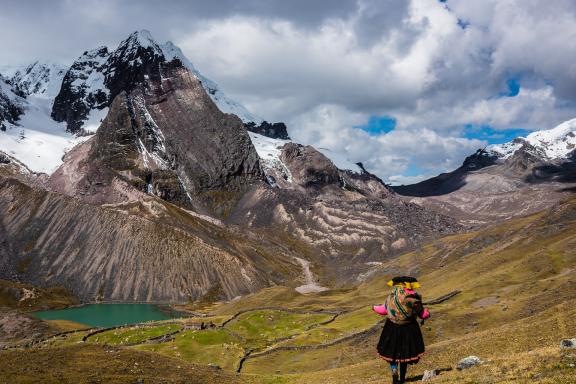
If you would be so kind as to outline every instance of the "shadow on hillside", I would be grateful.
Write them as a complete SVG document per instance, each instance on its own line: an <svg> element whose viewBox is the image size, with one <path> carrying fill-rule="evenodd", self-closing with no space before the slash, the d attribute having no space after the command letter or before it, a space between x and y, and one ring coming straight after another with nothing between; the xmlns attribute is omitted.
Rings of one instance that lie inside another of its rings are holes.
<svg viewBox="0 0 576 384"><path fill-rule="evenodd" d="M445 195L460 189L466 184L465 180L466 172L462 172L459 170L448 173L444 173L430 179L412 185L392 186L392 189L397 193L404 196L419 197L424 197Z"/></svg>
<svg viewBox="0 0 576 384"><path fill-rule="evenodd" d="M569 162L565 162L561 164L548 164L534 167L530 175L525 178L526 183L536 184L546 182L576 183L576 161L571 161ZM576 187L569 187L568 191L572 190Z"/></svg>
<svg viewBox="0 0 576 384"><path fill-rule="evenodd" d="M424 375L419 375L415 376L406 378L405 382L419 382L422 380L423 376ZM449 367L447 368L442 368L436 369L436 373L438 376L441 375L442 372L448 372L453 370L453 368Z"/></svg>
<svg viewBox="0 0 576 384"><path fill-rule="evenodd" d="M409 185L395 186L391 188L400 195L416 197L424 197L445 195L461 189L466 183L466 176L471 172L477 171L483 168L496 164L497 157L489 154L481 148L476 153L466 158L461 166L457 169L448 173L444 173L429 179L415 184Z"/></svg>

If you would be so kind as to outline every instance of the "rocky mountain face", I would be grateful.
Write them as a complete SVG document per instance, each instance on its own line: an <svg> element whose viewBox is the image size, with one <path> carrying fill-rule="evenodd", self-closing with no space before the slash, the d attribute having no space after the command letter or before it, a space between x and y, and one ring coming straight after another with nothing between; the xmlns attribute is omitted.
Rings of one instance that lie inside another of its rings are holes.
<svg viewBox="0 0 576 384"><path fill-rule="evenodd" d="M0 131L6 131L6 124L16 124L23 112L22 103L19 96L14 93L6 79L0 74Z"/></svg>
<svg viewBox="0 0 576 384"><path fill-rule="evenodd" d="M0 212L0 228L8 242L10 256L5 271L30 284L63 284L84 300L158 300L179 301L209 297L229 299L274 284L299 285L301 267L298 257L307 258L320 282L336 287L364 280L377 264L437 236L460 230L457 220L403 200L379 179L362 167L331 151L291 142L285 124L273 124L257 119L236 102L226 97L214 83L203 77L173 43L157 44L147 32L134 32L113 51L104 47L85 52L63 75L60 90L41 104L34 104L41 95L49 95L53 77L36 64L33 71L20 72L18 84L36 118L24 113L23 128L34 121L49 122L52 136L45 138L46 129L36 131L39 138L67 140L70 149L59 143L57 149L66 153L55 157L56 169L39 176L12 160L0 167ZM42 153L29 162L24 153L32 144L23 139L18 142L23 152L9 153L10 159L19 158L34 171L49 157Z"/></svg>
<svg viewBox="0 0 576 384"><path fill-rule="evenodd" d="M245 233L237 234L154 198L131 203L103 206L85 204L80 200L30 187L14 179L1 179L0 184L0 210L2 214L1 227L10 256L7 260L8 269L3 269L1 278L13 279L15 273L18 280L44 286L63 285L84 301L154 301L185 302L192 299L230 298L252 292L269 285L283 283L294 278L299 269L294 266L290 252L261 238L256 239Z"/></svg>
<svg viewBox="0 0 576 384"><path fill-rule="evenodd" d="M105 46L100 48L86 52L74 62L64 77L61 88L54 101L52 109L51 116L55 121L66 122L68 131L74 133L79 131L91 110L98 109L104 109L108 104L110 99L108 90L104 87L105 79L103 72L106 68L106 61L108 57L108 50Z"/></svg>
<svg viewBox="0 0 576 384"><path fill-rule="evenodd" d="M62 171L56 171L50 180L54 190L64 193L84 191L81 196L92 202L118 202L106 200L113 196L108 189L112 187L115 179L122 180L141 192L154 194L168 201L205 213L216 215L226 215L233 205L250 186L263 180L263 175L260 169L258 156L240 119L235 116L222 113L211 100L197 78L191 75L177 58L170 62L158 61L160 56L149 55L149 50L142 51L154 64L146 68L141 83L126 82L126 86L115 98L108 113L86 151L86 158L78 163L79 167L73 169L65 163ZM62 177L66 172L74 174L73 178ZM133 57L129 55L124 61L134 61Z"/></svg>
<svg viewBox="0 0 576 384"><path fill-rule="evenodd" d="M413 202L434 209L472 224L479 224L523 215L545 209L570 194L576 183L576 164L574 155L576 146L576 120L570 120L552 129L534 132L525 138L519 137L508 143L491 145L466 158L462 166L452 172L446 173L413 185L393 187L396 192Z"/></svg>

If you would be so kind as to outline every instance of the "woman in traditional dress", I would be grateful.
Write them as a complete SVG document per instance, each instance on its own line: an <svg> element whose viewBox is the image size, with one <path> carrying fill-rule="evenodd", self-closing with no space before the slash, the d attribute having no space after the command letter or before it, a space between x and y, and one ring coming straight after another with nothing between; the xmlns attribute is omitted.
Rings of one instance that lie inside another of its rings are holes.
<svg viewBox="0 0 576 384"><path fill-rule="evenodd" d="M421 297L416 291L420 286L416 278L407 276L398 276L387 282L392 289L383 305L373 307L374 312L387 317L377 348L380 357L390 363L393 383L397 384L404 383L408 364L416 364L425 351L424 341L416 318L425 319L430 317L429 311L423 306Z"/></svg>

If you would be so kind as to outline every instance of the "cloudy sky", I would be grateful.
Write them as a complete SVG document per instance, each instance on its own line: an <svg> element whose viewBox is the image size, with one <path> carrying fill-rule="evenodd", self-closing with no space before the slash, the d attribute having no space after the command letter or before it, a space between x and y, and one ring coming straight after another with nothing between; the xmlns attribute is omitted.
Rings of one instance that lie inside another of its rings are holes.
<svg viewBox="0 0 576 384"><path fill-rule="evenodd" d="M179 45L200 71L221 85L224 91L267 120L287 122L291 136L298 141L346 153L352 161L362 161L367 168L390 182L405 183L456 168L467 155L489 143L500 143L533 130L550 128L576 115L576 1L570 0L228 0L213 1L76 0L24 1L0 0L0 65L23 64L37 59L68 63L85 51L101 45L115 46L133 30L149 29L158 41L170 40Z"/></svg>

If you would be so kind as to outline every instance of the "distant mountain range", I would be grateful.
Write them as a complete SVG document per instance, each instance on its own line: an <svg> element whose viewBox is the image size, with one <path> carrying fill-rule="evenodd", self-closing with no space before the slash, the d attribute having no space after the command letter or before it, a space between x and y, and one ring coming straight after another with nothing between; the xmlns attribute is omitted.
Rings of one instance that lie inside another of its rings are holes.
<svg viewBox="0 0 576 384"><path fill-rule="evenodd" d="M480 224L509 218L538 211L547 207L572 193L576 185L576 119L565 122L552 129L533 132L525 138L519 137L507 143L491 145L468 157L458 169L412 185L392 187L398 194L410 197L409 201L431 208L472 224Z"/></svg>

